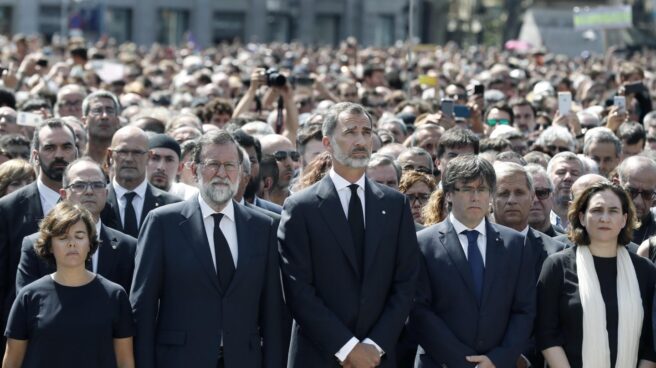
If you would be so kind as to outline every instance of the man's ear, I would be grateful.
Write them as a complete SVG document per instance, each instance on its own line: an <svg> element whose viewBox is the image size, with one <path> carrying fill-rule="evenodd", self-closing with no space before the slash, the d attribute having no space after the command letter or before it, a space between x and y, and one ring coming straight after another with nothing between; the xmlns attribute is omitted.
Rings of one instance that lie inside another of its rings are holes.
<svg viewBox="0 0 656 368"><path fill-rule="evenodd" d="M262 190L266 191L270 191L272 189L273 183L273 179L270 177L267 177L263 178L263 185Z"/></svg>
<svg viewBox="0 0 656 368"><path fill-rule="evenodd" d="M333 153L333 149L330 140L330 138L326 136L325 136L323 137L322 138L322 143L326 151Z"/></svg>

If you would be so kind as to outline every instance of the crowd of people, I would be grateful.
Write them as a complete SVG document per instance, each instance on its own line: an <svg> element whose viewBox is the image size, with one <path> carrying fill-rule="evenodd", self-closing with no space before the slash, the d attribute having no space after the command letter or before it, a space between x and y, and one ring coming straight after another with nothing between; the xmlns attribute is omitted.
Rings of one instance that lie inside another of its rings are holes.
<svg viewBox="0 0 656 368"><path fill-rule="evenodd" d="M603 55L559 56L540 49L522 54L488 47L427 46L363 47L350 37L337 47L310 47L298 44L224 44L201 50L191 44L177 47L118 44L104 37L93 44L81 38L46 45L38 35L0 38L0 315L5 338L3 367L481 367L656 367L652 306L656 280L656 112L652 109L656 86L654 51L611 48Z"/></svg>

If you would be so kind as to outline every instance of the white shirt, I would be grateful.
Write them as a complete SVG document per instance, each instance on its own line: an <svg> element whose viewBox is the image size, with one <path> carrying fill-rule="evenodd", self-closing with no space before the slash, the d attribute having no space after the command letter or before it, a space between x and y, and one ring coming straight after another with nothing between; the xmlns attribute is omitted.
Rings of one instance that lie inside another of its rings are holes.
<svg viewBox="0 0 656 368"><path fill-rule="evenodd" d="M458 236L459 241L464 253L466 258L468 259L468 247L469 243L466 235L461 233L466 230L475 230L479 232L477 243L480 252L482 256L484 267L486 260L486 234L485 217L475 228L471 229L466 226L456 219L453 213L449 213L449 218Z"/></svg>
<svg viewBox="0 0 656 368"><path fill-rule="evenodd" d="M237 266L238 254L238 243L236 226L233 201L231 199L227 204L220 212L223 216L220 223L220 228L223 234L226 239L230 249L235 267ZM215 256L214 239L214 218L211 216L216 212L205 202L201 195L198 195L204 226L209 245L211 256L212 254L212 261L218 273Z"/></svg>
<svg viewBox="0 0 656 368"><path fill-rule="evenodd" d="M147 180L145 180L140 184L133 190L131 191L119 185L114 179L112 182L116 195L117 200L118 202L121 219L121 223L125 226L124 220L125 218L125 209L127 204L127 200L124 196L127 192L132 192L136 193L132 201L132 205L134 209L137 222L137 228L141 228L140 227L141 216L143 211L143 206L145 202L145 197L147 186Z"/></svg>
<svg viewBox="0 0 656 368"><path fill-rule="evenodd" d="M520 233L525 237L527 237L529 229L529 228L528 224L525 229L523 229Z"/></svg>
<svg viewBox="0 0 656 368"><path fill-rule="evenodd" d="M329 175L337 191L345 215L348 219L348 210L351 197L351 190L349 187L352 183L342 177L331 168L329 172ZM352 337L335 355L341 363L345 360L356 345L361 342L355 337ZM365 181L365 175L363 174L354 184L358 185L357 193L362 205L363 215L363 219L365 219L365 195L364 191ZM362 343L374 345L382 357L384 352L372 339L367 338L362 341Z"/></svg>
<svg viewBox="0 0 656 368"><path fill-rule="evenodd" d="M184 200L190 199L199 193L197 188L184 183L178 182L173 182L168 192L171 194L176 196Z"/></svg>
<svg viewBox="0 0 656 368"><path fill-rule="evenodd" d="M37 187L39 194L44 217L50 212L61 198L59 193L46 186L40 179L37 179Z"/></svg>
<svg viewBox="0 0 656 368"><path fill-rule="evenodd" d="M93 253L92 258L92 272L97 273L98 267L99 249L98 249ZM97 238L100 242L101 236L100 238L101 226L101 222L99 219L96 223L96 232Z"/></svg>
<svg viewBox="0 0 656 368"><path fill-rule="evenodd" d="M348 186L352 184L348 181L335 172L332 167L329 172L329 175L333 182L337 191L340 201L346 217L348 218L348 212L349 204L351 197L351 190ZM358 195L360 199L362 205L363 215L363 219L366 225L365 210L365 195L364 193L365 177L364 173L354 184L356 184L359 186L357 190Z"/></svg>

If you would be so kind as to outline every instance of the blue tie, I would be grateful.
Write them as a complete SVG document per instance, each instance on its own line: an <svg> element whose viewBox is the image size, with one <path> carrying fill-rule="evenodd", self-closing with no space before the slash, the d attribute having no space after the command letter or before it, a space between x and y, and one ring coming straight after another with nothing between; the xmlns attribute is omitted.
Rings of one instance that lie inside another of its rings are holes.
<svg viewBox="0 0 656 368"><path fill-rule="evenodd" d="M483 289L484 271L485 269L483 259L477 243L479 232L475 230L467 230L462 232L467 236L468 242L468 261L472 275L476 294L479 304L481 301Z"/></svg>

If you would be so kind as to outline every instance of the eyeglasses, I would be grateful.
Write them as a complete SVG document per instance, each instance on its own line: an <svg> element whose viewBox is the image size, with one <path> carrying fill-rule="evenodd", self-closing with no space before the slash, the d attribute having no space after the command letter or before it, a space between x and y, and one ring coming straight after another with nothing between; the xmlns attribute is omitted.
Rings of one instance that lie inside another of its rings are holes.
<svg viewBox="0 0 656 368"><path fill-rule="evenodd" d="M570 151L570 148L568 147L564 147L553 145L548 145L547 148L550 152L565 152Z"/></svg>
<svg viewBox="0 0 656 368"><path fill-rule="evenodd" d="M535 196L540 200L544 200L548 199L552 192L551 189L545 188L543 189L535 189Z"/></svg>
<svg viewBox="0 0 656 368"><path fill-rule="evenodd" d="M402 167L402 171L406 172L407 171L415 171L426 174L432 174L432 173L429 168L421 166L406 165Z"/></svg>
<svg viewBox="0 0 656 368"><path fill-rule="evenodd" d="M636 198L639 194L643 199L645 201L653 201L656 197L656 192L653 191L643 190L637 188L629 187L625 187L624 189L628 192L631 197L632 198Z"/></svg>
<svg viewBox="0 0 656 368"><path fill-rule="evenodd" d="M210 161L206 161L199 164L205 174L211 176L216 175L220 170L222 166L227 174L231 174L236 172L239 168L240 163L231 161L226 162Z"/></svg>
<svg viewBox="0 0 656 368"><path fill-rule="evenodd" d="M510 120L508 119L487 119L486 122L486 124L490 126L501 125L510 125Z"/></svg>
<svg viewBox="0 0 656 368"><path fill-rule="evenodd" d="M118 157L123 159L129 157L127 156L131 155L135 157L139 157L144 155L148 152L147 151L141 150L133 150L122 149L118 150L112 150L112 152L116 153Z"/></svg>
<svg viewBox="0 0 656 368"><path fill-rule="evenodd" d="M454 191L463 193L469 195L471 195L475 193L480 194L489 194L491 190L487 187L480 187L476 188L468 186L465 186L461 188L454 188Z"/></svg>
<svg viewBox="0 0 656 368"><path fill-rule="evenodd" d="M109 116L114 116L116 115L116 111L117 110L112 107L96 107L89 110L89 115L94 116L100 116L104 113Z"/></svg>
<svg viewBox="0 0 656 368"><path fill-rule="evenodd" d="M406 197L411 204L412 204L416 201L420 204L424 204L429 201L430 195L431 194L426 194L419 193L415 194L405 194Z"/></svg>
<svg viewBox="0 0 656 368"><path fill-rule="evenodd" d="M74 191L72 192L81 193L86 192L89 188L95 191L99 191L107 188L105 182L100 181L88 182L82 181L78 181L70 184L65 188Z"/></svg>
<svg viewBox="0 0 656 368"><path fill-rule="evenodd" d="M292 159L290 160L297 162L300 158L300 153L296 151L275 151L273 155L277 162L278 161L284 161L288 156Z"/></svg>

